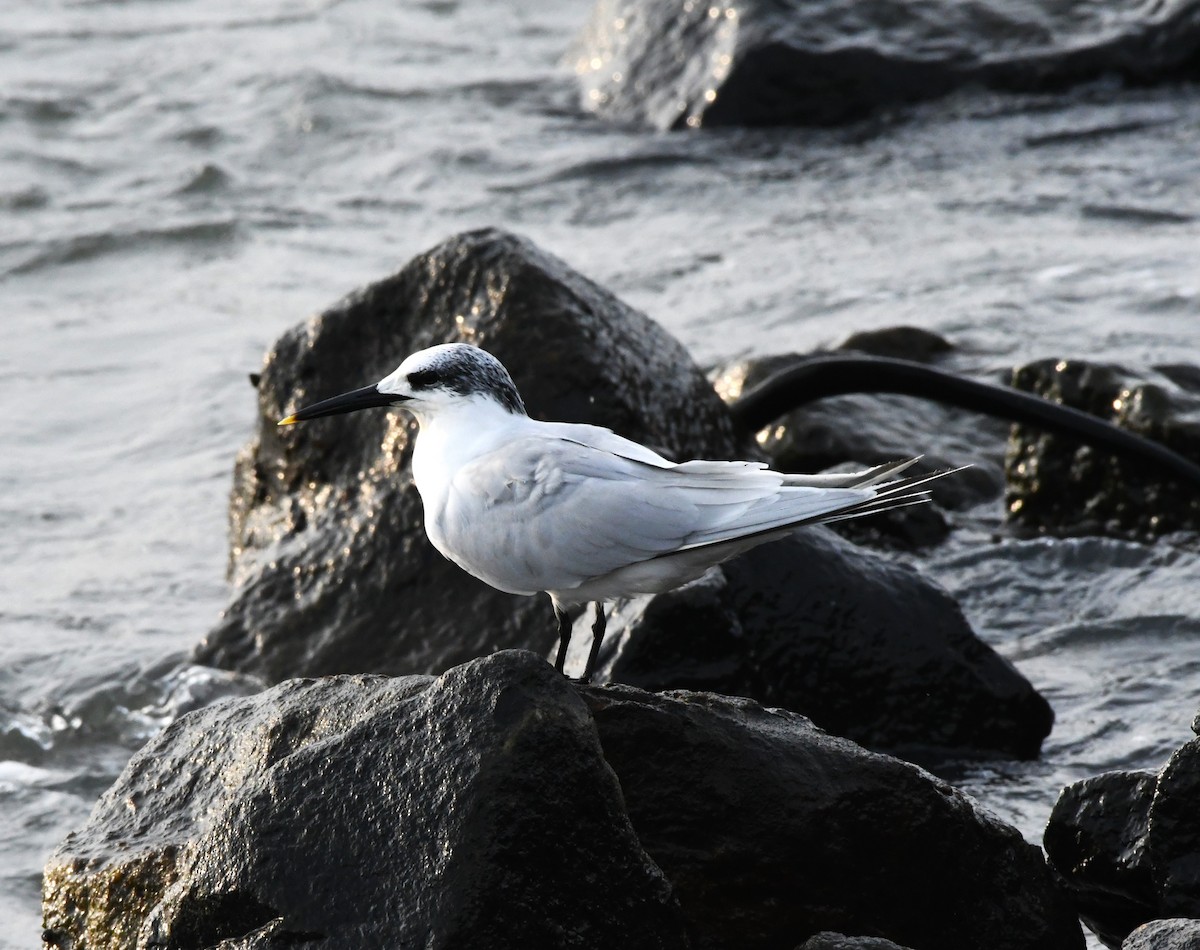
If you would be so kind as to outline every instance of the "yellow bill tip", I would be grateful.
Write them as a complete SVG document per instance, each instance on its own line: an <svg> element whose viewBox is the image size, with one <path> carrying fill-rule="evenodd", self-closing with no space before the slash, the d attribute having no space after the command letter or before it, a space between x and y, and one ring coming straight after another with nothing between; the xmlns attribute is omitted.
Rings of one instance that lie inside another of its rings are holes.
<svg viewBox="0 0 1200 950"><path fill-rule="evenodd" d="M296 424L298 421L295 415L289 415L277 422L277 426L288 426Z"/></svg>

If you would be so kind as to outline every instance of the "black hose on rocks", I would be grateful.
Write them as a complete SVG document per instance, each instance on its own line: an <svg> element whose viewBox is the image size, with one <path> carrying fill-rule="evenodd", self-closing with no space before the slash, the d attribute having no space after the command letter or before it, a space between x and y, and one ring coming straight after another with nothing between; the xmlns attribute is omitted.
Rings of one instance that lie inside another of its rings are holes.
<svg viewBox="0 0 1200 950"><path fill-rule="evenodd" d="M797 406L831 396L867 392L900 394L924 398L1079 439L1118 455L1159 466L1176 478L1200 486L1200 466L1164 446L1084 412L1013 388L973 380L916 362L884 357L831 355L816 357L782 370L749 389L729 406L738 431L751 434Z"/></svg>

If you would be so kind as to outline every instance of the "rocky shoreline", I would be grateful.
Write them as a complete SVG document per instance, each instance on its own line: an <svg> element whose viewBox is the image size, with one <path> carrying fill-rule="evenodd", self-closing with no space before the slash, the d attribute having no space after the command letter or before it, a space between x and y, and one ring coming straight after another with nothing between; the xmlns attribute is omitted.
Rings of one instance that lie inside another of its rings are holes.
<svg viewBox="0 0 1200 950"><path fill-rule="evenodd" d="M1185 833L1192 752L1184 751L1159 775L1102 776L1065 791L1046 835L1052 866L1014 830L912 762L1036 756L1054 718L1047 703L1013 666L976 636L951 597L916 571L823 528L757 550L679 591L622 605L614 617L597 687L575 687L542 660L555 639L540 603L499 594L444 562L425 544L408 467L412 433L401 414L377 412L281 433L274 424L288 402L362 384L410 350L453 339L479 343L504 358L535 415L604 424L677 455L788 454L812 427L797 414L751 445L739 445L727 406L680 346L651 321L524 239L492 229L457 236L282 337L256 379L261 419L255 439L238 458L231 504L233 604L193 658L278 684L256 695L218 702L178 718L144 748L46 866L43 940L54 947L509 946L1056 948L1083 946L1078 913L1112 946L1149 918L1200 913L1200 891L1177 868L1200 852ZM875 546L937 543L918 520L929 513L903 514ZM1172 947L1182 924L1156 924L1129 937L1128 947ZM966 482L958 503L1000 494L998 469Z"/></svg>
<svg viewBox="0 0 1200 950"><path fill-rule="evenodd" d="M802 716L743 700L686 691L653 694L623 686L575 687L533 653L503 651L432 677L344 676L288 681L255 696L218 703L178 720L142 750L98 804L87 826L69 837L51 859L46 872L45 941L59 947L475 946L479 947L791 947L822 930L884 936L905 947L1064 948L1083 946L1076 913L1052 880L1039 850L950 786L916 767L826 734Z"/></svg>

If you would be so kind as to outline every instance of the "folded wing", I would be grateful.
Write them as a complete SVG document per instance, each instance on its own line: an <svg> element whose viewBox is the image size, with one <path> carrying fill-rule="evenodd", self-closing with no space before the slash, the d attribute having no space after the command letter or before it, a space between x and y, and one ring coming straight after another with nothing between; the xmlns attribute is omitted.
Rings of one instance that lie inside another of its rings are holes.
<svg viewBox="0 0 1200 950"><path fill-rule="evenodd" d="M914 490L925 478L879 482L911 463L895 463L850 476L786 476L750 462L695 461L674 465L656 456L645 461L569 438L523 438L460 469L452 481L440 528L445 552L467 571L497 587L516 593L567 590L627 566L680 552L776 532L809 523L852 517L927 499L927 492ZM801 483L806 477L827 479L816 484Z"/></svg>

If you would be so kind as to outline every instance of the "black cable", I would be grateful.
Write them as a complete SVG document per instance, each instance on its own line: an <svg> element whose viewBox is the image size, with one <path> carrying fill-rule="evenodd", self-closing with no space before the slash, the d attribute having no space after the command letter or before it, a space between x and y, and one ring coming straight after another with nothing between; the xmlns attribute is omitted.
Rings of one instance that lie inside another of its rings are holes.
<svg viewBox="0 0 1200 950"><path fill-rule="evenodd" d="M884 357L830 355L812 358L780 371L747 391L730 406L736 428L743 434L754 433L780 416L801 405L831 396L855 393L891 393L920 397L1075 438L1126 457L1159 465L1177 478L1200 486L1200 466L1164 446L1084 412L1012 388L973 380L919 363Z"/></svg>

